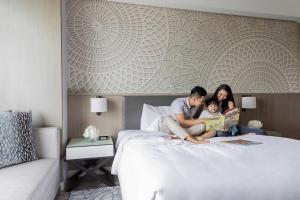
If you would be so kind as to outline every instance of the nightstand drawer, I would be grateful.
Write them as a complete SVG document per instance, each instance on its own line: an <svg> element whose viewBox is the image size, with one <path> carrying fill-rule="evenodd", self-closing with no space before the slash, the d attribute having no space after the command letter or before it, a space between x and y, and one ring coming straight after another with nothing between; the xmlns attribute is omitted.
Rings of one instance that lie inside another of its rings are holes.
<svg viewBox="0 0 300 200"><path fill-rule="evenodd" d="M89 158L108 157L114 156L114 150L113 145L103 145L99 146L90 146L78 147L74 147L66 148L66 160L79 159Z"/></svg>

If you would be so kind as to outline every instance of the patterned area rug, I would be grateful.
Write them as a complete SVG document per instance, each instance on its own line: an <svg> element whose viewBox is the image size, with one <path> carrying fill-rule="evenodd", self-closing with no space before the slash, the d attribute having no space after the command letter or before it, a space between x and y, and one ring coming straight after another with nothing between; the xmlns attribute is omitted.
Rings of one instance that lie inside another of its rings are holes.
<svg viewBox="0 0 300 200"><path fill-rule="evenodd" d="M119 186L116 186L112 187L103 187L95 189L82 190L76 191L72 191L70 196L69 200L122 200L121 195L120 187Z"/></svg>

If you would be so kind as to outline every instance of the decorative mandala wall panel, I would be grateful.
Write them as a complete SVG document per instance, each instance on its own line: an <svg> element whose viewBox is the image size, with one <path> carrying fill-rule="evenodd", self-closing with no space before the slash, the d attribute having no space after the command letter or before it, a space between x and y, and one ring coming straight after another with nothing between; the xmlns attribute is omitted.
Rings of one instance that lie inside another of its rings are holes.
<svg viewBox="0 0 300 200"><path fill-rule="evenodd" d="M275 92L298 92L297 55L297 24L293 22L216 14L194 11L190 11L126 4L96 0L66 0L64 25L66 42L66 55L68 71L68 86L70 94L95 94L166 93L187 93L194 85L200 85L213 92L218 85L224 83L230 84L235 92L245 93L250 92L264 93Z"/></svg>

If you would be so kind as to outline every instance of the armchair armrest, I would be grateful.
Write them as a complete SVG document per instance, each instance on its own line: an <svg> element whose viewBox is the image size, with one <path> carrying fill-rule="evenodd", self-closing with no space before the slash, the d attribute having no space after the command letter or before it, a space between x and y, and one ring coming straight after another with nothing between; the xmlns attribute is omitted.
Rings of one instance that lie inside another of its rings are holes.
<svg viewBox="0 0 300 200"><path fill-rule="evenodd" d="M34 140L37 150L38 154L40 158L55 158L59 159L60 157L60 129L56 127L46 127L44 128L37 128L33 129L33 132Z"/></svg>

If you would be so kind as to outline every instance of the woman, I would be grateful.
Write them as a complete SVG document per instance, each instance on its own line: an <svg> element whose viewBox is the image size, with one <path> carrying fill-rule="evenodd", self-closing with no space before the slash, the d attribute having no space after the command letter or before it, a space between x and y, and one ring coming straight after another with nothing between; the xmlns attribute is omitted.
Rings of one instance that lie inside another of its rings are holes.
<svg viewBox="0 0 300 200"><path fill-rule="evenodd" d="M213 98L217 99L219 101L220 107L220 111L223 115L225 111L228 110L235 108L235 102L233 96L232 91L229 85L225 84L221 84L216 90L213 96Z"/></svg>
<svg viewBox="0 0 300 200"><path fill-rule="evenodd" d="M225 84L221 84L216 90L213 96L213 98L217 99L219 101L220 107L220 112L223 114L228 110L236 108L235 107L235 103L232 91L229 85ZM258 135L265 135L265 133L263 129L255 128L250 128L246 126L241 125L237 125L237 126L230 127L228 131L226 132L222 132L218 133L218 136L232 136L242 134L254 133Z"/></svg>
<svg viewBox="0 0 300 200"><path fill-rule="evenodd" d="M234 109L235 107L235 102L233 96L232 91L229 85L225 84L221 84L216 90L212 98L217 100L219 103L220 112L223 114L228 110ZM221 131L217 131L217 136L234 136L238 134L238 130L236 125L229 127L225 130Z"/></svg>

